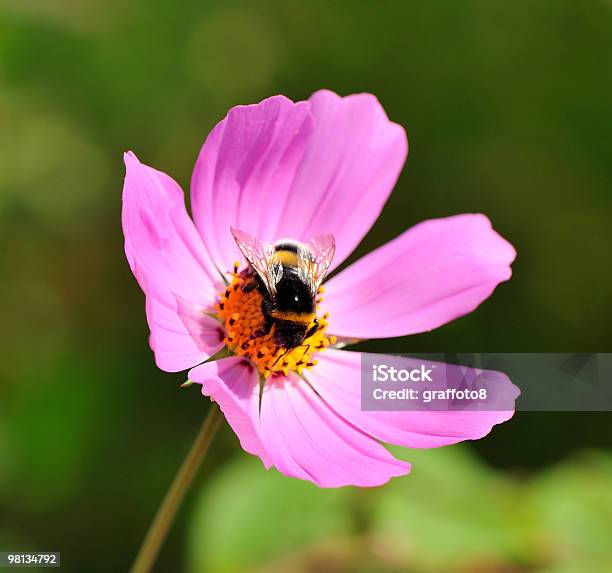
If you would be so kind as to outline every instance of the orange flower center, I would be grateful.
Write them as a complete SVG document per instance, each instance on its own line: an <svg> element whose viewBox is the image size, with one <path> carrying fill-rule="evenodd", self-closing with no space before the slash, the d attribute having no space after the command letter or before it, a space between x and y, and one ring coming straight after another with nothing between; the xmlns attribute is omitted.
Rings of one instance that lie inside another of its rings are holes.
<svg viewBox="0 0 612 573"><path fill-rule="evenodd" d="M312 367L316 362L314 355L336 341L335 336L326 336L325 331L328 325L326 314L319 318L319 326L315 333L305 339L302 345L288 349L278 345L274 340L275 328L274 322L266 333L266 320L262 305L264 297L256 285L254 277L250 270L237 273L237 263L233 275L233 279L224 292L220 293L218 302L215 307L218 315L225 327L226 335L224 342L233 353L248 358L255 366L265 379L273 373L282 373L286 375L290 370L299 373L304 369ZM317 304L322 300L318 295ZM308 327L314 326L314 321ZM320 287L319 294L323 291Z"/></svg>

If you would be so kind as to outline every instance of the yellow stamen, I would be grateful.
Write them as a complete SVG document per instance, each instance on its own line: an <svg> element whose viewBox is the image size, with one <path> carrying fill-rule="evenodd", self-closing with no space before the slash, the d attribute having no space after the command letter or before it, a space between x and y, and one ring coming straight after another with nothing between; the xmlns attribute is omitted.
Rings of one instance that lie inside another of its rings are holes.
<svg viewBox="0 0 612 573"><path fill-rule="evenodd" d="M331 344L335 344L335 337L325 336L324 332L328 325L328 313L319 320L319 328L313 335L304 340L303 345L290 349L278 346L274 340L275 325L265 334L265 319L262 308L263 296L255 286L252 274L246 270L240 273L234 272L232 282L219 296L219 300L215 308L219 317L224 324L227 334L224 342L233 353L248 358L265 378L274 373L288 374L291 370L301 374L303 369L312 367L316 362L313 356ZM315 322L311 322L307 327L312 327Z"/></svg>

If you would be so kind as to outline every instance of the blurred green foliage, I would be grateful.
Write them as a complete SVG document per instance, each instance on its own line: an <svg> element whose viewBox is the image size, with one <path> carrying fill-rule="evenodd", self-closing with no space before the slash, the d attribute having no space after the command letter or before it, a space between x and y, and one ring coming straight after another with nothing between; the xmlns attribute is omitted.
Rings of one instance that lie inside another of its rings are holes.
<svg viewBox="0 0 612 573"><path fill-rule="evenodd" d="M156 371L148 345L143 300L124 260L119 215L123 168L120 153L132 148L142 160L173 175L187 190L192 166L206 134L233 104L254 102L278 92L300 100L322 86L346 94L367 90L377 95L391 118L407 128L411 149L407 165L379 222L353 255L357 257L423 219L461 212L484 212L519 251L513 279L471 315L429 334L362 345L375 351L608 351L612 334L612 266L610 262L612 206L612 51L612 4L607 0L460 0L453 2L279 2L132 0L0 0L0 548L61 550L63 567L70 571L126 571L153 513L195 433L208 404L195 391L177 390L184 377ZM305 568L345 571L439 571L583 573L610 571L612 418L607 414L520 414L467 451L411 452L414 474L375 491L326 492L267 472L241 452L231 432L223 431L203 471L203 494L191 494L163 551L158 571L234 571L254 562L269 571ZM586 447L602 453L580 457Z"/></svg>
<svg viewBox="0 0 612 573"><path fill-rule="evenodd" d="M549 469L533 479L517 478L493 472L463 446L426 451L395 451L400 457L416 462L410 479L394 480L385 487L371 490L346 489L321 491L311 484L285 479L275 473L263 471L260 462L242 455L224 466L204 490L196 503L189 543L189 572L212 571L221 573L268 572L398 572L500 573L529 571L599 573L611 570L612 506L612 455L588 452Z"/></svg>

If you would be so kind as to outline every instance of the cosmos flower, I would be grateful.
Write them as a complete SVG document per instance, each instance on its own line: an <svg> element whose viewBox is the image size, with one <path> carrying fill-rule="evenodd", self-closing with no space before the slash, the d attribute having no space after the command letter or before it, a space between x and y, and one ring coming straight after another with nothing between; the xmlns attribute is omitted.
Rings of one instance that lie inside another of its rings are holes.
<svg viewBox="0 0 612 573"><path fill-rule="evenodd" d="M242 448L287 475L309 480L323 487L374 486L410 471L409 463L394 458L380 442L416 448L436 447L485 436L494 425L510 418L513 412L456 411L434 412L367 412L360 409L360 353L343 349L350 341L408 335L428 331L474 310L501 282L510 279L515 250L494 230L484 214L465 214L422 222L328 279L316 299L320 327L302 347L288 350L277 347L269 334L263 334L262 295L258 290L244 291L246 263L229 228L235 227L271 244L285 237L306 243L316 235L331 234L335 237L335 254L330 271L342 264L374 224L391 192L408 153L404 128L390 121L376 98L366 93L342 98L330 91L318 91L309 100L295 103L279 95L253 105L235 107L210 133L197 160L191 183L192 220L187 213L181 188L169 176L141 163L133 153L127 153L122 216L126 254L131 268L145 294L150 341L158 367L166 371L189 370L188 379L201 385L202 393L217 402L240 441ZM226 347L230 356L208 361Z"/></svg>

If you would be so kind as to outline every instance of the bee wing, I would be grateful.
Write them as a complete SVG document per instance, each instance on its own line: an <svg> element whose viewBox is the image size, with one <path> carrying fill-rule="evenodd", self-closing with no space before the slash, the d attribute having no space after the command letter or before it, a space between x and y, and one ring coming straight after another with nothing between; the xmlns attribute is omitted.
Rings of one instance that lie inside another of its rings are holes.
<svg viewBox="0 0 612 573"><path fill-rule="evenodd" d="M297 260L298 262L298 273L301 279L308 285L313 296L315 296L328 270L333 258L335 250L335 241L333 235L329 234L315 236L308 244L299 244Z"/></svg>
<svg viewBox="0 0 612 573"><path fill-rule="evenodd" d="M233 227L230 227L231 232L241 252L246 259L264 283L270 295L276 295L276 286L281 278L283 270L282 265L276 254L274 245L264 242L249 234Z"/></svg>

